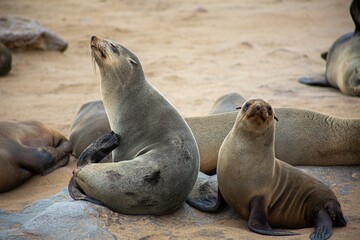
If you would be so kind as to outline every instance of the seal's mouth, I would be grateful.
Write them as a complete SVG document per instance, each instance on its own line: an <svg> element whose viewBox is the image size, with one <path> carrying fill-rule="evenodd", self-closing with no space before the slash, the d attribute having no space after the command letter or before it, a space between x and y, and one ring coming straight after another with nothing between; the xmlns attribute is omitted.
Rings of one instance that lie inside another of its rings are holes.
<svg viewBox="0 0 360 240"><path fill-rule="evenodd" d="M106 58L106 54L105 49L100 46L99 43L102 40L95 36L92 36L90 42L90 47L93 53L99 53L102 58Z"/></svg>
<svg viewBox="0 0 360 240"><path fill-rule="evenodd" d="M260 113L256 112L258 113L252 113L248 115L248 118L256 118L260 119L264 122L266 122L268 118L268 116L264 116L264 114Z"/></svg>
<svg viewBox="0 0 360 240"><path fill-rule="evenodd" d="M91 42L91 47L92 51L99 52L102 58L106 58L106 54L104 50L104 49L98 47L92 43Z"/></svg>

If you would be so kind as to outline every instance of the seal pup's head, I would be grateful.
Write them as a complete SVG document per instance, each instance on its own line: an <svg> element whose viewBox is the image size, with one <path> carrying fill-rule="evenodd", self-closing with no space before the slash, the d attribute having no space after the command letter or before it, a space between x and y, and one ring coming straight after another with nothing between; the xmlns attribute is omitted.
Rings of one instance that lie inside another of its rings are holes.
<svg viewBox="0 0 360 240"><path fill-rule="evenodd" d="M92 36L90 40L90 44L91 52L92 57L98 66L100 70L102 77L111 76L109 75L120 77L120 80L129 79L138 79L135 77L131 77L135 74L143 78L144 75L141 64L137 56L125 47L118 43L114 41L100 38L96 36Z"/></svg>
<svg viewBox="0 0 360 240"><path fill-rule="evenodd" d="M266 101L262 99L250 99L241 106L236 109L241 109L238 114L236 122L236 125L242 129L252 132L263 132L266 130L274 127L274 119L278 120L270 104Z"/></svg>

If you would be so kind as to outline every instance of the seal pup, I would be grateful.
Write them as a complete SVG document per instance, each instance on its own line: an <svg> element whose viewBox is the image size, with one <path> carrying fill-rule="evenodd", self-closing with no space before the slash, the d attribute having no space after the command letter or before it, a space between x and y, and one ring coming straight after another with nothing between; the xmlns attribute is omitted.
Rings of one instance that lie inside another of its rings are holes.
<svg viewBox="0 0 360 240"><path fill-rule="evenodd" d="M269 103L261 99L249 99L240 109L233 127L222 144L219 153L217 169L218 191L218 201L213 201L213 207L209 206L204 207L201 201L206 202L206 199L202 199L198 202L192 200L192 205L206 211L215 211L225 201L241 215L248 220L248 226L251 231L267 235L291 235L296 234L291 232L275 230L271 227L294 228L301 228L315 226L314 232L310 235L310 239L328 239L331 235L333 226L345 226L346 222L335 194L322 182L300 170L275 158L274 140L275 136L275 113Z"/></svg>
<svg viewBox="0 0 360 240"><path fill-rule="evenodd" d="M304 77L299 79L299 82L308 85L325 86L329 86L340 89L341 92L345 94L360 97L360 20L360 0L354 0L350 7L350 13L355 25L355 31L350 33L344 34L335 41L328 52L321 55L326 61L325 80L317 80Z"/></svg>
<svg viewBox="0 0 360 240"><path fill-rule="evenodd" d="M0 121L0 193L11 190L19 186L36 174L46 175L54 170L67 164L72 150L71 143L65 137L55 130L39 122L33 121L23 121L19 122L7 121Z"/></svg>
<svg viewBox="0 0 360 240"><path fill-rule="evenodd" d="M191 191L196 181L199 169L199 153L195 139L188 125L175 107L146 80L140 61L131 51L118 43L93 36L90 43L93 56L101 74L101 92L104 105L112 131L121 137L121 144L113 150L112 155L113 163L96 163L88 164L75 170L72 181L78 183L78 188L90 198L100 202L114 211L127 214L150 214L159 215L168 213L176 209L184 202ZM86 157L91 158L91 153ZM72 185L68 188L71 192Z"/></svg>

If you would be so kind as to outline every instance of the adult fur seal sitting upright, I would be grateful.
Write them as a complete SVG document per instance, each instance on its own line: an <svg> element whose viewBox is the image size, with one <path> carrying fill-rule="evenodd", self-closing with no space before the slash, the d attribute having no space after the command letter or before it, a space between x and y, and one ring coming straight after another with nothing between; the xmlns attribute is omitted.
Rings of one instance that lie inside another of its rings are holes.
<svg viewBox="0 0 360 240"><path fill-rule="evenodd" d="M310 78L300 78L299 82L304 84L320 86L331 86L339 89L345 94L360 97L360 24L360 0L354 0L350 7L350 13L355 25L355 31L350 33L345 34L338 38L331 47L328 53L321 54L326 61L326 65L325 80L317 80Z"/></svg>
<svg viewBox="0 0 360 240"><path fill-rule="evenodd" d="M159 215L168 213L176 209L184 202L191 191L197 179L199 168L199 154L196 142L190 128L179 113L146 79L139 59L130 51L118 43L93 36L90 42L92 52L101 74L101 92L105 108L113 134L107 135L100 141L86 149L82 154L89 158L84 162L97 162L116 145L120 137L120 145L112 153L113 163L94 163L85 165L75 170L69 188L70 195L78 199L95 199L116 212L128 214L150 214ZM106 140L114 142L114 144L106 144ZM87 196L80 197L82 190Z"/></svg>
<svg viewBox="0 0 360 240"><path fill-rule="evenodd" d="M34 175L39 174L45 175L68 163L72 148L71 144L65 137L55 130L37 121L23 121L19 122L7 121L0 121L0 193L11 190L19 186L29 179Z"/></svg>
<svg viewBox="0 0 360 240"><path fill-rule="evenodd" d="M325 184L302 171L290 165L275 158L274 140L275 136L275 114L270 104L261 99L249 99L241 108L234 125L222 144L219 153L217 169L218 189L218 200L203 198L189 199L188 203L203 211L214 212L221 208L226 202L248 221L248 225L251 230L258 233L268 235L292 235L292 232L274 230L270 227L295 228L303 228L315 225L315 230L311 235L311 239L326 239L330 237L332 230L332 225L339 226L345 226L346 222L335 194ZM213 205L209 205L212 201Z"/></svg>

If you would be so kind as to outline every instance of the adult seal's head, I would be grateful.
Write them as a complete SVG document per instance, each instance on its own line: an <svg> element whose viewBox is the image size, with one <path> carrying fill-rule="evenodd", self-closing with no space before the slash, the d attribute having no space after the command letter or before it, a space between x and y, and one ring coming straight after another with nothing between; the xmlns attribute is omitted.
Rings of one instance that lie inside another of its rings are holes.
<svg viewBox="0 0 360 240"><path fill-rule="evenodd" d="M117 212L129 214L151 214L158 215L167 213L177 208L184 202L194 186L199 171L199 153L195 139L188 125L174 106L146 80L140 61L132 52L117 42L98 38L93 36L90 42L93 57L100 70L101 76L101 92L104 106L112 132L101 137L84 150L80 157L81 162L78 169L74 170L74 176L69 185L69 192L73 198L87 200L102 204ZM112 163L96 163L112 151Z"/></svg>
<svg viewBox="0 0 360 240"><path fill-rule="evenodd" d="M274 142L275 138L275 124L276 116L270 104L262 99L251 99L244 104L238 114L234 126L225 139L219 151L217 173L219 190L226 202L244 217L248 219L248 225L251 230L260 234L273 235L290 235L295 233L271 229L272 227L293 228L302 228L316 225L311 237L313 239L326 239L331 236L332 225L345 226L346 222L336 197L329 187L313 177L294 167L275 158Z"/></svg>
<svg viewBox="0 0 360 240"><path fill-rule="evenodd" d="M355 31L343 35L336 40L331 47L328 53L321 54L326 61L326 65L325 80L317 80L310 78L300 78L299 81L304 84L322 86L331 86L339 89L345 94L355 96L360 96L360 40L360 0L354 0L350 7L350 13L355 25Z"/></svg>

